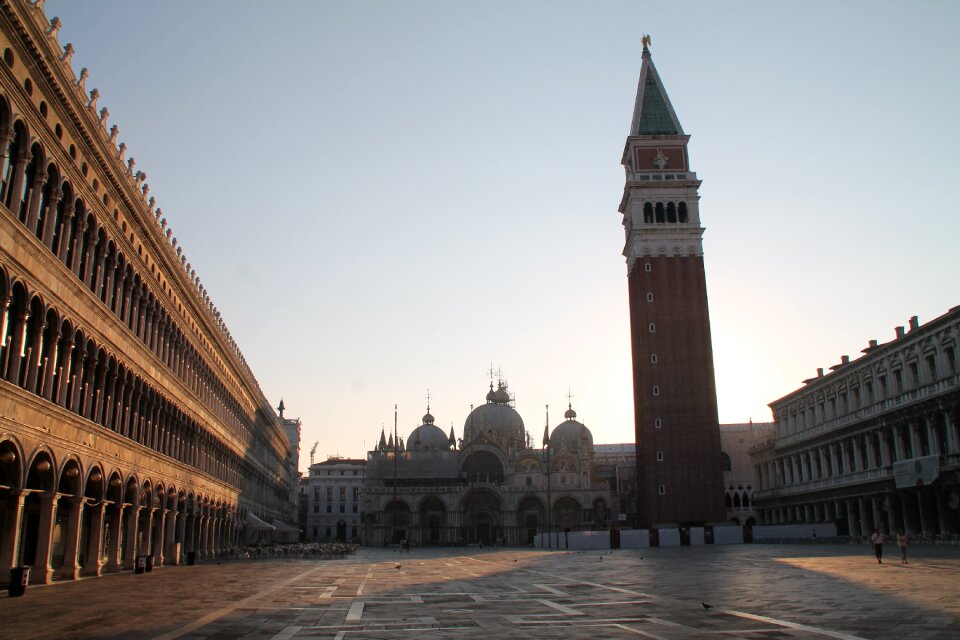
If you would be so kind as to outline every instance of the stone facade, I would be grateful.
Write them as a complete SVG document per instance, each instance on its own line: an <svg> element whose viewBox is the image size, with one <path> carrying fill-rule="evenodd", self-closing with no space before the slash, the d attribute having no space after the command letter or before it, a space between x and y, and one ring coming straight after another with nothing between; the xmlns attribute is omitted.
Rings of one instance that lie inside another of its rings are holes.
<svg viewBox="0 0 960 640"><path fill-rule="evenodd" d="M305 479L307 502L305 525L305 539L309 541L324 541L359 542L361 533L361 495L366 475L366 460L335 457L330 457L326 461L310 465L309 474Z"/></svg>
<svg viewBox="0 0 960 640"><path fill-rule="evenodd" d="M76 74L69 64L73 46L58 43L59 20L47 21L40 3L5 0L0 1L0 138L5 153L0 158L0 454L0 582L12 566L32 565L31 582L47 582L133 567L138 555L150 555L156 563L178 563L188 550L209 558L242 539L247 512L263 518L292 519L286 462L288 445L275 415L149 191L145 174L129 159L97 91L86 89L87 69Z"/></svg>
<svg viewBox="0 0 960 640"><path fill-rule="evenodd" d="M889 534L901 529L909 533L931 535L960 533L960 373L957 358L957 341L960 334L960 307L954 307L947 313L923 325L913 316L907 329L897 326L894 340L883 345L872 339L860 358L853 360L846 356L825 375L822 368L799 389L770 404L776 423L775 435L752 451L760 485L753 498L762 524L835 522L839 533L863 536L878 528Z"/></svg>
<svg viewBox="0 0 960 640"><path fill-rule="evenodd" d="M759 444L768 440L775 431L775 424L771 422L757 423L750 421L746 423L720 424L720 430L724 484L724 495L727 518L732 523L749 527L757 523L757 515L753 505L754 492L758 487L757 473L749 452Z"/></svg>
<svg viewBox="0 0 960 640"><path fill-rule="evenodd" d="M644 46L633 120L621 160L627 177L620 207L626 238L623 254L627 258L633 366L637 475L638 525L642 527L706 524L725 520L716 392L702 246L697 175L689 169L687 146L690 137L685 135L654 65L648 48Z"/></svg>

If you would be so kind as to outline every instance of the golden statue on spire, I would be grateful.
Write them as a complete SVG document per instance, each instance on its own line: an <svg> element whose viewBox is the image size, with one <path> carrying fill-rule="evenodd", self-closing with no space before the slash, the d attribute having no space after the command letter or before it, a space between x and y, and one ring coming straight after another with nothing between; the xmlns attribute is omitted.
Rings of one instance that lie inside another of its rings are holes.
<svg viewBox="0 0 960 640"><path fill-rule="evenodd" d="M651 45L652 39L651 41L651 36L648 34L644 34L642 37L642 44L643 48L647 49Z"/></svg>

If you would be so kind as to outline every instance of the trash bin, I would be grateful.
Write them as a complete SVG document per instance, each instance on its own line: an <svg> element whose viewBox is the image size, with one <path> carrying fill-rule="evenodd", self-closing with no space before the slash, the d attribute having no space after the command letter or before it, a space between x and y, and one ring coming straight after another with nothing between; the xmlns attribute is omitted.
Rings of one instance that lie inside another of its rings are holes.
<svg viewBox="0 0 960 640"><path fill-rule="evenodd" d="M197 553L195 551L191 551L187 553L187 564L192 566L196 564L197 557Z"/></svg>
<svg viewBox="0 0 960 640"><path fill-rule="evenodd" d="M135 574L141 574L145 573L146 569L146 556L141 555L136 557L135 566Z"/></svg>
<svg viewBox="0 0 960 640"><path fill-rule="evenodd" d="M154 558L151 554L145 557L145 572L152 572L154 564Z"/></svg>
<svg viewBox="0 0 960 640"><path fill-rule="evenodd" d="M8 589L9 597L16 597L23 596L29 581L30 566L22 566L16 567L10 569L10 581Z"/></svg>

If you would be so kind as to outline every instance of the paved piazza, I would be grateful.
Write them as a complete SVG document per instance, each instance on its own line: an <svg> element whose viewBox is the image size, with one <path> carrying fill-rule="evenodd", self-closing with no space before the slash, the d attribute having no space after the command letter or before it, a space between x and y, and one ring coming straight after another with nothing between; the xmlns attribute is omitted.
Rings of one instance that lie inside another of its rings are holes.
<svg viewBox="0 0 960 640"><path fill-rule="evenodd" d="M398 638L733 638L960 638L960 547L912 547L911 565L900 565L893 547L887 549L888 563L877 565L868 546L804 545L752 545L598 552L545 552L526 550L435 549L404 552L364 549L343 561L262 560L161 568L143 576L126 573L45 586L32 586L23 598L0 598L0 634L5 638L184 638L281 640L316 638L352 640Z"/></svg>

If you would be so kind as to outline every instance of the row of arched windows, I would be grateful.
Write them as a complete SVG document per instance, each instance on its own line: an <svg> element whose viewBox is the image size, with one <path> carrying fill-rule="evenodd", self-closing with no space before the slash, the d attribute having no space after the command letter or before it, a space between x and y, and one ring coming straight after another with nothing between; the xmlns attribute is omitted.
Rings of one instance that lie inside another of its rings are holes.
<svg viewBox="0 0 960 640"><path fill-rule="evenodd" d="M240 481L241 459L128 366L92 338L84 329L28 291L24 282L11 280L0 264L0 296L10 301L1 319L3 341L0 345L0 374L9 382L134 441L237 486Z"/></svg>
<svg viewBox="0 0 960 640"><path fill-rule="evenodd" d="M665 203L661 202L654 203L646 202L643 208L645 223L689 223L688 209L685 202L676 203L672 202Z"/></svg>
<svg viewBox="0 0 960 640"><path fill-rule="evenodd" d="M254 422L188 339L149 284L131 264L94 213L74 191L69 181L63 177L55 164L47 159L43 147L37 142L32 143L25 124L20 119L13 122L8 104L0 95L0 140L5 142L5 152L0 159L0 201L61 262L176 376L188 386L215 415L236 433L246 432L249 437L254 431Z"/></svg>

